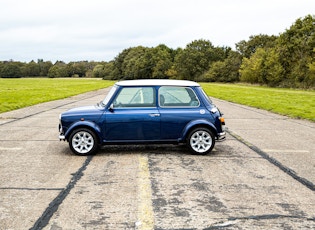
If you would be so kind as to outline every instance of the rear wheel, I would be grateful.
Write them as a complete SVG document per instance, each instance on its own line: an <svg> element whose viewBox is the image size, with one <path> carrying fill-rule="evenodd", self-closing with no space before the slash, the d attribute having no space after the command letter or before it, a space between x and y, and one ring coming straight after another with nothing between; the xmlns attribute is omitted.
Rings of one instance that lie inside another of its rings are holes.
<svg viewBox="0 0 315 230"><path fill-rule="evenodd" d="M203 155L207 154L211 152L214 146L215 142L215 137L213 133L209 129L201 127L200 127L193 129L188 136L187 143L188 146L192 153L197 154Z"/></svg>
<svg viewBox="0 0 315 230"><path fill-rule="evenodd" d="M82 156L94 154L98 149L98 140L94 132L88 129L84 128L81 128L74 130L70 136L69 140L69 144L71 151L77 155L81 155Z"/></svg>

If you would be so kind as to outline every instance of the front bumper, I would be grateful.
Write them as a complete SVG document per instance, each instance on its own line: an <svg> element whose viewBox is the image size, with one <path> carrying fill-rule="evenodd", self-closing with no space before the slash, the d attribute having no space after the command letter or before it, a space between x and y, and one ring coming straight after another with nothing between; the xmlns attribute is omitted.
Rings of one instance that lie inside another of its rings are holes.
<svg viewBox="0 0 315 230"><path fill-rule="evenodd" d="M66 139L64 135L62 134L59 135L59 140L62 141L60 140L65 140Z"/></svg>
<svg viewBox="0 0 315 230"><path fill-rule="evenodd" d="M62 140L66 140L65 135L64 135L61 123L61 121L58 128L59 128L59 134L60 132L59 137L60 142Z"/></svg>

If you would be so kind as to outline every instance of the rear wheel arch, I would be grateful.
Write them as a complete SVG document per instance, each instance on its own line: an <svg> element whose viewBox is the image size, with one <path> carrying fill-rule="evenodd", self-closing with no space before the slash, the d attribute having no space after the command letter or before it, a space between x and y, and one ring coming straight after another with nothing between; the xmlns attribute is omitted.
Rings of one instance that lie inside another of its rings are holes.
<svg viewBox="0 0 315 230"><path fill-rule="evenodd" d="M211 126L212 125L201 123L203 124L199 123L201 124L196 124L188 128L185 132L184 140L187 142L189 140L187 140L189 137L189 135L192 131L193 130L197 128L205 128L212 132L215 137L216 137L217 129L216 131L215 127Z"/></svg>

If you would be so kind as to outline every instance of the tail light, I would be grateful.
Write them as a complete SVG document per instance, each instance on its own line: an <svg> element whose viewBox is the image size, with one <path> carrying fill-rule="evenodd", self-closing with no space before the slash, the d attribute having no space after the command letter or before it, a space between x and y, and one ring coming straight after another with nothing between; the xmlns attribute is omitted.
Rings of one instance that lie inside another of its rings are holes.
<svg viewBox="0 0 315 230"><path fill-rule="evenodd" d="M225 119L222 117L219 118L219 119L222 125L225 125Z"/></svg>

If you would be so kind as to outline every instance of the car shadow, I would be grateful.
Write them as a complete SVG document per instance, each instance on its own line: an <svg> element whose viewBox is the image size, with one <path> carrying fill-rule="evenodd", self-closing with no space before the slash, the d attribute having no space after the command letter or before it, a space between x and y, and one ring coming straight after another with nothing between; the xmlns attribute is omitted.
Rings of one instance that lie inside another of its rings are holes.
<svg viewBox="0 0 315 230"><path fill-rule="evenodd" d="M139 145L134 145L106 145L101 147L95 155L107 155L112 154L117 155L140 154L153 154L160 155L164 154L175 155L179 155L198 156L198 155L191 153L185 144L166 144L160 145L162 144ZM225 155L226 149L222 146L216 145L212 152L208 154L204 155L199 156L212 156ZM70 155L76 156L71 151L68 146L62 146L58 151L61 155L72 156Z"/></svg>
<svg viewBox="0 0 315 230"><path fill-rule="evenodd" d="M182 154L191 154L185 145L161 145L155 144L157 145L152 144L154 145L106 145L101 147L97 154L97 155L106 154L133 154L137 153L150 154L163 154L168 153L173 154L171 153Z"/></svg>
<svg viewBox="0 0 315 230"><path fill-rule="evenodd" d="M175 144L164 144L162 145L155 144L151 145L108 145L102 146L100 150L98 151L97 155L116 154L133 154L137 153L142 154L160 154L189 155L196 156L196 154L191 153L185 144L173 145ZM211 153L202 156L214 156L220 154L221 150L214 149Z"/></svg>

